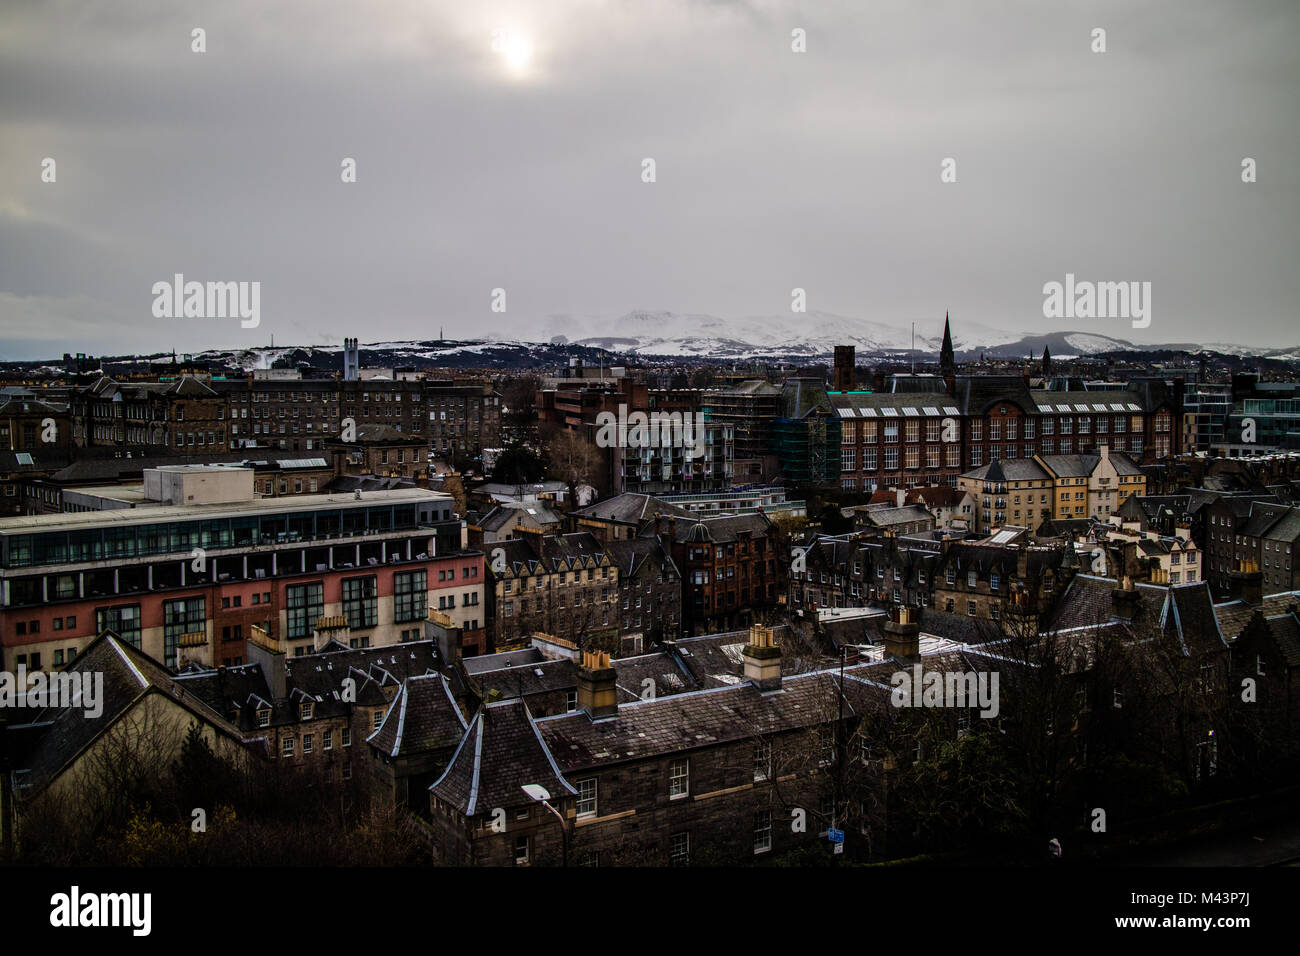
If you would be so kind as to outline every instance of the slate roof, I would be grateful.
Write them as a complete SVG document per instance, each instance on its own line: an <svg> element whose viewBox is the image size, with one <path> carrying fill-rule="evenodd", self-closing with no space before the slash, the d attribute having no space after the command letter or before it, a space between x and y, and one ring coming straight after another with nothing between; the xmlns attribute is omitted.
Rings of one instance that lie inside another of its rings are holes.
<svg viewBox="0 0 1300 956"><path fill-rule="evenodd" d="M1268 539L1290 542L1294 542L1300 538L1300 508L1293 507L1286 512L1276 523L1269 528L1265 535Z"/></svg>
<svg viewBox="0 0 1300 956"><path fill-rule="evenodd" d="M778 402L777 414L779 418L791 420L803 419L819 411L830 413L834 411L823 383L819 380L804 378L789 378L783 385Z"/></svg>
<svg viewBox="0 0 1300 956"><path fill-rule="evenodd" d="M517 576L526 574L553 573L587 567L593 560L598 567L612 563L604 545L591 531L539 536L534 533L518 539L511 539L493 544L492 549L502 549L507 568ZM492 562L488 562L489 571L499 576L501 572L492 572Z"/></svg>
<svg viewBox="0 0 1300 956"><path fill-rule="evenodd" d="M726 515L700 518L694 517L688 521L677 521L674 540L681 543L724 543L737 541L741 534L748 533L755 538L764 536L771 525L771 520L759 512L739 515ZM653 535L652 526L641 530L641 536Z"/></svg>
<svg viewBox="0 0 1300 956"><path fill-rule="evenodd" d="M1094 473L1101 459L1099 455L1091 454L1071 454L1069 455L1052 455L1040 456L1043 465L1055 475L1059 477L1089 477ZM1111 451L1108 456L1118 475L1129 476L1142 475L1141 471L1127 454L1117 451Z"/></svg>
<svg viewBox="0 0 1300 956"><path fill-rule="evenodd" d="M944 574L950 566L958 575L973 570L986 574L996 572L1008 576L1018 573L1019 556L1024 552L1027 577L1034 578L1050 570L1055 571L1074 560L1073 548L1061 546L1053 547L1014 547L977 543L955 542L943 553L935 566L935 574Z"/></svg>
<svg viewBox="0 0 1300 956"><path fill-rule="evenodd" d="M120 383L106 376L101 376L85 389L86 393L102 398L110 398L120 394L135 397L146 397L152 395L170 395L191 398L201 398L216 397L218 393L206 384L193 376L187 374L172 382L126 382Z"/></svg>
<svg viewBox="0 0 1300 956"><path fill-rule="evenodd" d="M955 487L945 486L914 488L907 493L907 501L919 501L929 508L952 508L958 506L968 493Z"/></svg>
<svg viewBox="0 0 1300 956"><path fill-rule="evenodd" d="M26 711L30 724L41 725L36 733L28 736L29 748L26 753L15 755L15 769L27 771L20 776L20 786L26 793L38 790L50 782L141 699L152 692L165 694L179 705L235 740L246 741L245 735L222 714L197 696L186 692L186 685L176 679L167 668L110 631L106 631L73 660L65 671L81 674L103 674L102 713L95 717L87 717L84 706Z"/></svg>
<svg viewBox="0 0 1300 956"><path fill-rule="evenodd" d="M334 642L318 653L286 658L286 696L273 700L268 681L259 664L195 670L177 675L175 679L214 709L227 716L237 711L237 724L246 732L256 732L260 725L256 712L271 704L270 727L299 723L301 703L311 701L315 718L348 714L352 705L367 707L385 706L390 701L385 689L395 690L406 678L437 672L440 662L435 641L420 641L355 650ZM355 700L350 704L342 699L343 681L349 677L355 682Z"/></svg>
<svg viewBox="0 0 1300 956"><path fill-rule="evenodd" d="M695 687L704 688L738 684L743 678L743 663L740 653L751 635L747 629L704 636L680 639L674 643L671 653L675 652L678 664L688 675ZM782 655L782 674L792 674L798 663L791 655ZM788 624L772 628L778 646L788 630Z"/></svg>
<svg viewBox="0 0 1300 956"><path fill-rule="evenodd" d="M366 741L390 757L417 755L454 745L462 738L468 726L455 701L447 678L439 673L406 678L376 731Z"/></svg>
<svg viewBox="0 0 1300 956"><path fill-rule="evenodd" d="M1255 611L1260 610L1266 617L1284 614L1292 604L1300 604L1300 591L1289 591L1263 596L1261 605L1251 605L1239 599L1216 604L1214 610L1221 630L1229 641L1235 641L1249 622Z"/></svg>
<svg viewBox="0 0 1300 956"><path fill-rule="evenodd" d="M665 527L668 517L693 518L692 512L649 495L636 493L625 493L571 512L572 517L584 517L640 527L644 522L652 522L656 513L663 514Z"/></svg>
<svg viewBox="0 0 1300 956"><path fill-rule="evenodd" d="M680 573L670 555L663 547L660 539L652 536L647 538L623 539L610 542L605 546L619 571L620 582L629 581L648 565L656 573L671 572L674 576Z"/></svg>
<svg viewBox="0 0 1300 956"><path fill-rule="evenodd" d="M428 789L441 801L451 805L467 816L490 815L494 809L516 807L533 802L520 789L526 784L542 785L555 799L576 795L577 791L562 778L554 757L539 733L537 724L522 699L483 704L471 721L446 770Z"/></svg>
<svg viewBox="0 0 1300 956"><path fill-rule="evenodd" d="M525 504L516 502L505 502L498 505L477 519L474 523L484 531L497 531L511 524L525 515L533 519L539 526L559 526L562 521L562 517L550 508L540 503Z"/></svg>
<svg viewBox="0 0 1300 956"><path fill-rule="evenodd" d="M1044 630L1057 631L1113 626L1132 629L1138 636L1158 630L1177 639L1185 654L1189 653L1193 644L1212 643L1227 647L1227 635L1221 630L1207 582L1168 586L1140 583L1136 585L1137 607L1131 624L1115 616L1112 592L1118 585L1115 579L1079 574L1074 577L1050 614Z"/></svg>
<svg viewBox="0 0 1300 956"><path fill-rule="evenodd" d="M1251 502L1249 511L1244 523L1238 527L1234 529L1235 533L1256 537L1262 537L1288 513L1288 506L1278 503L1260 502Z"/></svg>
<svg viewBox="0 0 1300 956"><path fill-rule="evenodd" d="M1266 622L1279 649L1283 656L1288 667L1295 667L1300 666L1300 621L1293 612L1267 617Z"/></svg>
<svg viewBox="0 0 1300 956"><path fill-rule="evenodd" d="M921 521L933 522L933 517L922 505L909 504L901 507L885 507L871 506L855 509L859 520L864 523L880 527L891 527L897 525Z"/></svg>
<svg viewBox="0 0 1300 956"><path fill-rule="evenodd" d="M534 647L525 650L496 655L492 666L480 666L471 673L482 695L497 689L505 698L528 697L539 694L574 691L577 687L577 663L568 659L545 659ZM660 649L649 653L612 660L620 702L641 699L647 679L655 681L655 696L667 696L702 686L689 668L684 667L666 650ZM482 657L467 659L465 663L484 661Z"/></svg>
<svg viewBox="0 0 1300 956"><path fill-rule="evenodd" d="M616 716L594 721L581 712L539 719L536 724L562 772L568 774L617 762L679 752L814 725L827 720L838 700L837 674L826 670L785 678L780 691L764 693L747 682L621 705ZM846 717L855 711L850 698L845 707Z"/></svg>
<svg viewBox="0 0 1300 956"><path fill-rule="evenodd" d="M56 404L33 398L16 396L0 399L0 415L36 414L57 415L65 414L68 410L68 404Z"/></svg>
<svg viewBox="0 0 1300 956"><path fill-rule="evenodd" d="M1037 462L1030 458L1017 458L1015 459L999 459L967 472L963 473L962 477L989 482L1002 483L1010 481L1041 481L1049 479L1049 475Z"/></svg>
<svg viewBox="0 0 1300 956"><path fill-rule="evenodd" d="M1012 404L1032 415L1037 415L1037 403L1021 376L1004 376L982 375L957 377L955 384L955 400L961 415L983 415L992 406L1003 403Z"/></svg>

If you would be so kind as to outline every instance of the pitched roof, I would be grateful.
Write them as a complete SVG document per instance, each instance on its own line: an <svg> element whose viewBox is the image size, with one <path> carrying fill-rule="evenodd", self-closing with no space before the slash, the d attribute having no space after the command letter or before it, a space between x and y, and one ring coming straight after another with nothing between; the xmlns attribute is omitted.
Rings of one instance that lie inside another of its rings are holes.
<svg viewBox="0 0 1300 956"><path fill-rule="evenodd" d="M645 522L652 521L657 513L662 514L665 520L670 516L685 518L693 517L692 512L649 495L636 493L625 493L570 512L573 516L604 520L622 524L630 524L639 527Z"/></svg>
<svg viewBox="0 0 1300 956"><path fill-rule="evenodd" d="M581 712L539 719L536 724L563 772L567 774L615 762L689 750L812 725L831 719L831 709L838 700L838 681L835 672L820 671L784 678L780 692L761 692L749 682L713 687L698 691L620 705L616 716L596 721ZM845 713L853 713L851 702Z"/></svg>
<svg viewBox="0 0 1300 956"><path fill-rule="evenodd" d="M717 543L735 542L742 533L757 537L765 535L771 526L771 520L763 513L749 513L737 515L724 515L708 517L693 517L688 521L676 522L675 537L676 542ZM653 535L653 528L645 528L640 532L641 536Z"/></svg>
<svg viewBox="0 0 1300 956"><path fill-rule="evenodd" d="M466 816L490 815L494 809L521 806L532 802L521 790L525 784L541 785L555 798L576 795L577 791L562 777L554 757L539 732L537 724L522 699L485 703L471 721L446 770L428 789L441 801L450 804Z"/></svg>
<svg viewBox="0 0 1300 956"><path fill-rule="evenodd" d="M65 670L79 675L102 676L101 712L89 717L80 697L71 707L48 707L31 714L31 724L41 726L30 739L31 749L17 760L18 769L28 771L20 777L23 791L36 791L54 779L139 700L150 693L164 693L179 706L236 740L246 740L240 730L198 696L187 693L186 688L167 668L112 632L106 630L82 652Z"/></svg>
<svg viewBox="0 0 1300 956"><path fill-rule="evenodd" d="M1049 478L1049 474L1033 458L1017 458L1015 459L999 459L967 472L963 473L963 477L989 482L1026 481L1041 481Z"/></svg>
<svg viewBox="0 0 1300 956"><path fill-rule="evenodd" d="M419 754L454 745L462 738L468 726L453 697L448 679L439 673L406 678L383 718L380 726L366 741L391 757Z"/></svg>
<svg viewBox="0 0 1300 956"><path fill-rule="evenodd" d="M648 566L657 573L668 572L680 574L669 553L663 546L659 538L651 536L642 538L624 539L609 542L605 547L619 570L620 581L626 581Z"/></svg>

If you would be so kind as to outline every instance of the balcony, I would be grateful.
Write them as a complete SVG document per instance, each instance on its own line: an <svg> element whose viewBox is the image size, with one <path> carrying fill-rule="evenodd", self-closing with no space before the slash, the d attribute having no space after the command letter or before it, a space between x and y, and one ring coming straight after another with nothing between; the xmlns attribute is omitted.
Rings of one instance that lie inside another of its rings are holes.
<svg viewBox="0 0 1300 956"><path fill-rule="evenodd" d="M207 645L207 637L205 631L198 631L185 633L180 635L177 640L178 647L197 647Z"/></svg>

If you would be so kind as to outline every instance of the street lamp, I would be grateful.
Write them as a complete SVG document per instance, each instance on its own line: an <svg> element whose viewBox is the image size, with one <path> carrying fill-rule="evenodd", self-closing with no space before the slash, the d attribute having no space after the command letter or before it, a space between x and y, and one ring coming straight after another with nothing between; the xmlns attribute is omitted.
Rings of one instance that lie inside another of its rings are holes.
<svg viewBox="0 0 1300 956"><path fill-rule="evenodd" d="M568 839L566 822L561 812L549 803L550 793L543 787L536 784L525 784L520 789L532 800L540 804L552 813L560 823L562 840L562 864L566 869L568 865Z"/></svg>

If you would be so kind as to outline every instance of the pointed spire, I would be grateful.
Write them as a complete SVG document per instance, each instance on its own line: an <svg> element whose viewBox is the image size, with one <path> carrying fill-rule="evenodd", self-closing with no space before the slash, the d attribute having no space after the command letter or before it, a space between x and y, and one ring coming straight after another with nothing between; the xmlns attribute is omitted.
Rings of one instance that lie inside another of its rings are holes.
<svg viewBox="0 0 1300 956"><path fill-rule="evenodd" d="M944 375L955 374L955 360L952 342L949 317L946 310L945 315L945 325L940 360L941 370Z"/></svg>
<svg viewBox="0 0 1300 956"><path fill-rule="evenodd" d="M1045 344L1042 361L1042 374L1045 379L1051 376L1051 366L1052 362L1049 345Z"/></svg>

